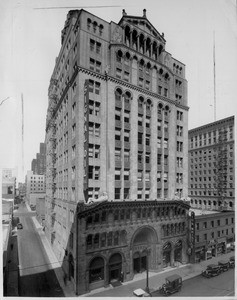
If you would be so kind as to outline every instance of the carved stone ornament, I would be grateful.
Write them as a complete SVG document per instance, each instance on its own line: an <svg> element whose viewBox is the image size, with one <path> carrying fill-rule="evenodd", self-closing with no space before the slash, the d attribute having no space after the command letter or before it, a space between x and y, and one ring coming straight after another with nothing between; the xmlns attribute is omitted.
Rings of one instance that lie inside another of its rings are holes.
<svg viewBox="0 0 237 300"><path fill-rule="evenodd" d="M114 31L112 35L112 41L115 42L121 43L122 41L122 34L120 32L120 28L121 27L117 26Z"/></svg>

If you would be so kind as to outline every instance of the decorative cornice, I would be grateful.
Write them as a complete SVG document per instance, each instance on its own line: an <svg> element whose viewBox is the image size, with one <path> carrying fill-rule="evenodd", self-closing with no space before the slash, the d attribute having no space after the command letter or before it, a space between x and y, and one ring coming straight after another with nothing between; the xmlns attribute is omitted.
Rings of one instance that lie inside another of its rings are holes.
<svg viewBox="0 0 237 300"><path fill-rule="evenodd" d="M146 207L147 208L163 207L167 209L169 207L175 206L179 206L182 208L189 210L190 206L189 204L183 201L174 200L162 201L157 200L137 201L133 201L129 200L131 201L112 201L97 203L93 204L89 206L84 204L85 203L79 203L78 206L78 217L80 218L92 213L95 213L102 210L120 209L124 208L125 209L131 208L135 209L142 208Z"/></svg>
<svg viewBox="0 0 237 300"><path fill-rule="evenodd" d="M208 124L200 126L201 127L197 127L190 130L188 132L189 135L194 134L196 132L205 131L207 129L213 128L213 130L216 126L221 125L225 124L224 123L228 124L232 122L234 123L234 116L230 116L230 117L225 118Z"/></svg>

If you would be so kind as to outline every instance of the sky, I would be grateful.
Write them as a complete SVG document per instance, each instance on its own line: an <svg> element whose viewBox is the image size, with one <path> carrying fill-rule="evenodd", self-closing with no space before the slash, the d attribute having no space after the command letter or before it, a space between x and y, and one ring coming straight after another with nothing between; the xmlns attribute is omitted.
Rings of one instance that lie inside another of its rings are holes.
<svg viewBox="0 0 237 300"><path fill-rule="evenodd" d="M216 120L234 115L236 110L237 80L237 15L236 0L132 0L128 1L103 0L83 0L79 1L71 0L9 0L0 2L0 121L0 167L18 168L18 180L22 182L27 171L31 169L31 162L39 150L39 144L45 140L45 128L48 99L48 88L50 79L61 44L61 33L69 10L82 8L109 22L113 21L118 23L122 16L122 9L125 9L128 15L142 16L144 7L147 11L147 18L156 29L161 33L163 32L166 40L166 49L172 56L186 65L186 77L188 84L189 130L214 121L214 80L213 47L215 39L216 83ZM22 97L24 101L24 140L23 147L24 151L22 156L22 126L21 101Z"/></svg>

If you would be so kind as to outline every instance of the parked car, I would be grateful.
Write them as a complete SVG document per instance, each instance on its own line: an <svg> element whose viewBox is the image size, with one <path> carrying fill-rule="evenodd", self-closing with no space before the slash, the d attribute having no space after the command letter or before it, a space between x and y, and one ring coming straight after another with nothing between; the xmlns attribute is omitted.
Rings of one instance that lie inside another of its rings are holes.
<svg viewBox="0 0 237 300"><path fill-rule="evenodd" d="M201 275L208 278L212 277L217 276L221 273L221 267L219 265L211 264L209 265L208 265L205 271L202 271Z"/></svg>
<svg viewBox="0 0 237 300"><path fill-rule="evenodd" d="M166 281L159 290L163 295L167 296L176 292L180 291L182 286L182 277L176 274L170 276L165 279Z"/></svg>
<svg viewBox="0 0 237 300"><path fill-rule="evenodd" d="M17 225L17 229L23 229L23 227L22 223L18 223Z"/></svg>
<svg viewBox="0 0 237 300"><path fill-rule="evenodd" d="M229 261L225 260L222 260L218 262L219 267L220 265L221 272L224 272L229 270Z"/></svg>
<svg viewBox="0 0 237 300"><path fill-rule="evenodd" d="M229 259L229 266L230 268L234 268L235 266L235 256L231 256Z"/></svg>

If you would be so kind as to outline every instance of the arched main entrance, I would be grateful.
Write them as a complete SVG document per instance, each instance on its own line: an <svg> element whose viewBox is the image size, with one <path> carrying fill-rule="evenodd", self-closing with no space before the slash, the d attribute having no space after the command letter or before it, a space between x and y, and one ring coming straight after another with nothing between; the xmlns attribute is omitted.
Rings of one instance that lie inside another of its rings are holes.
<svg viewBox="0 0 237 300"><path fill-rule="evenodd" d="M171 264L171 253L172 247L170 242L167 242L163 247L163 266L164 268L170 266Z"/></svg>
<svg viewBox="0 0 237 300"><path fill-rule="evenodd" d="M147 227L143 227L139 229L138 229L134 236L132 243L133 257L133 268L134 274L140 273L146 270L147 268L147 261L149 264L149 259L147 259L147 255L151 256L156 254L152 253L155 251L153 245L157 243L157 236L153 228Z"/></svg>
<svg viewBox="0 0 237 300"><path fill-rule="evenodd" d="M91 262L89 266L89 280L90 288L92 289L104 286L104 259L101 257L95 257Z"/></svg>
<svg viewBox="0 0 237 300"><path fill-rule="evenodd" d="M174 248L174 261L182 263L182 242L183 241L179 240L175 243Z"/></svg>
<svg viewBox="0 0 237 300"><path fill-rule="evenodd" d="M122 258L121 254L117 253L116 253L112 255L109 260L109 283L114 281L118 281L121 280L122 268Z"/></svg>

